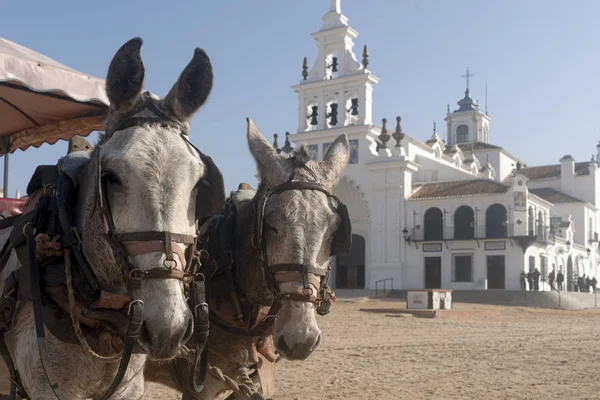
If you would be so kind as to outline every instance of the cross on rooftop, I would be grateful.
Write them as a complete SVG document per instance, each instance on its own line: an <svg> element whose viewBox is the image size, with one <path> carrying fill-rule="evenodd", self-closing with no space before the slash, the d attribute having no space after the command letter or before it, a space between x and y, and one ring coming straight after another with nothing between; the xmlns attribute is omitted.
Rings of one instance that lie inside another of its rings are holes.
<svg viewBox="0 0 600 400"><path fill-rule="evenodd" d="M475 75L470 73L469 70L469 69L467 66L466 73L466 74L461 76L461 77L466 79L466 86L467 92L469 89L469 78L475 76Z"/></svg>

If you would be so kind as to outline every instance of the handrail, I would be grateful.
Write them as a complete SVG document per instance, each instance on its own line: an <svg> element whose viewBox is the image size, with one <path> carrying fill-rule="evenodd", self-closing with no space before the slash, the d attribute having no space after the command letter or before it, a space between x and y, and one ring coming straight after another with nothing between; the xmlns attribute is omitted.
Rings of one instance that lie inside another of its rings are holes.
<svg viewBox="0 0 600 400"><path fill-rule="evenodd" d="M390 281L390 292L393 291L393 278L389 277L391 278L387 278L379 280L375 282L376 287L376 291L375 295L377 296L379 292L378 290L379 284L379 283L383 283L383 293L386 293L386 282L389 281Z"/></svg>

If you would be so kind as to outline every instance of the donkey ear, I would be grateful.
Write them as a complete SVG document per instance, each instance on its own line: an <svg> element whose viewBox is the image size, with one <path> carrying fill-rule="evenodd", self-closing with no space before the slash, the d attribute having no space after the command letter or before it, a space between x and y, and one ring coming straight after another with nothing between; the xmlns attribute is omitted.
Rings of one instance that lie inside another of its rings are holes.
<svg viewBox="0 0 600 400"><path fill-rule="evenodd" d="M208 56L203 49L196 48L192 59L183 71L175 84L164 99L165 104L168 108L180 121L185 122L189 120L192 116L206 101L212 89L213 83L213 72L212 65Z"/></svg>
<svg viewBox="0 0 600 400"><path fill-rule="evenodd" d="M250 151L256 161L260 179L265 181L272 186L278 183L283 179L284 173L284 169L282 163L282 159L273 146L267 141L251 119L247 118L248 127L247 134L247 138Z"/></svg>
<svg viewBox="0 0 600 400"><path fill-rule="evenodd" d="M140 51L143 42L141 38L137 37L128 41L117 51L112 60L108 70L105 89L112 108L117 109L127 108L133 105L140 94L143 86L145 75L145 70Z"/></svg>
<svg viewBox="0 0 600 400"><path fill-rule="evenodd" d="M337 182L342 172L346 167L348 165L350 153L349 142L346 134L344 133L339 135L329 148L323 160L326 166L326 176L328 181L334 186Z"/></svg>

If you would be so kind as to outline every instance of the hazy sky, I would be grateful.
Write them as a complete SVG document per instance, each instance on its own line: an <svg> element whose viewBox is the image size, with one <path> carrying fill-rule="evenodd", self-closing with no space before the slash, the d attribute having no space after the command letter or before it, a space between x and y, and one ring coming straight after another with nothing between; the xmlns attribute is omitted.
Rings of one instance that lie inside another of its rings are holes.
<svg viewBox="0 0 600 400"><path fill-rule="evenodd" d="M600 137L600 46L599 1L507 0L471 2L443 0L342 0L342 11L351 26L359 31L355 49L359 60L363 44L369 44L370 68L381 80L374 90L374 122L402 115L404 132L423 141L431 135L432 123L437 121L439 135L445 135L444 116L448 102L453 110L464 92L463 72L468 65L472 73L471 92L483 108L485 81L488 85L488 107L491 118L490 142L504 147L530 165L555 163L568 152L577 160L589 160ZM0 17L0 35L83 72L104 78L112 56L124 42L137 35L144 39L142 53L146 67L146 88L164 97L198 46L206 49L215 69L215 83L209 103L193 118L191 140L213 158L224 174L228 191L243 181L255 184L255 166L245 142L245 117L252 117L265 136L297 130L297 97L290 87L301 79L302 57L307 56L311 67L317 54L316 43L310 34L320 29L322 16L328 11L329 0L286 0L104 1L100 2L27 0L3 2ZM66 142L15 153L10 158L10 197L19 188L23 193L36 164L54 164L67 150Z"/></svg>

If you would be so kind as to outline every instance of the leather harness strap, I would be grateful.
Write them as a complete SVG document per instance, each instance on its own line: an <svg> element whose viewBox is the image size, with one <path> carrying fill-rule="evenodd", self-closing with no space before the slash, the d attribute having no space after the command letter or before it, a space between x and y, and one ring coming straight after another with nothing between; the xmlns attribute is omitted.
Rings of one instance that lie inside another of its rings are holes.
<svg viewBox="0 0 600 400"><path fill-rule="evenodd" d="M165 248L165 241L153 240L152 241L124 242L124 248L127 254L131 256L150 253L153 252L163 252L167 253L167 257L168 259L168 254ZM173 242L169 242L170 247L170 251L177 254L182 265L184 270L186 269L187 260L182 249L177 243Z"/></svg>

